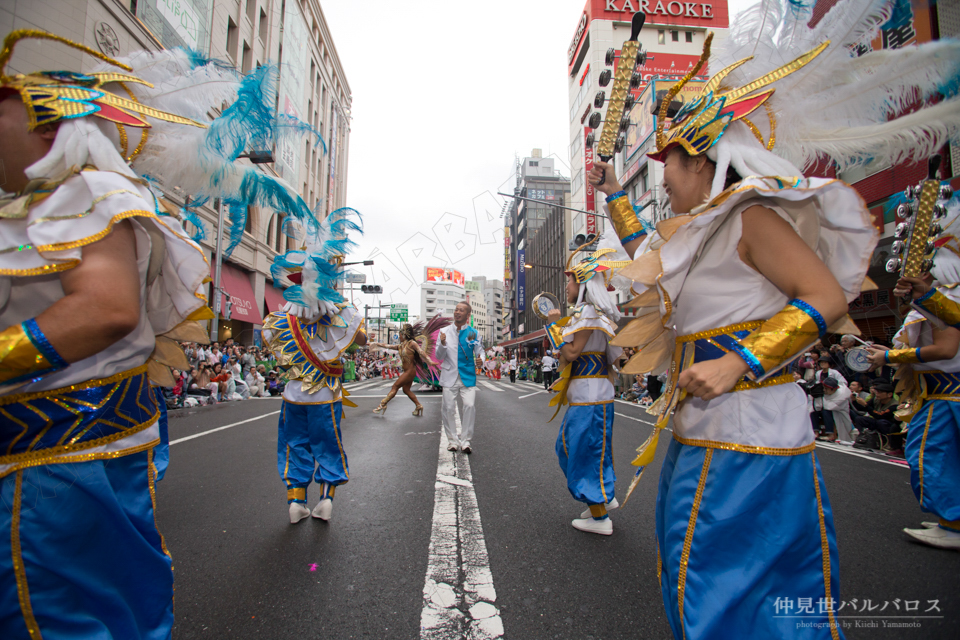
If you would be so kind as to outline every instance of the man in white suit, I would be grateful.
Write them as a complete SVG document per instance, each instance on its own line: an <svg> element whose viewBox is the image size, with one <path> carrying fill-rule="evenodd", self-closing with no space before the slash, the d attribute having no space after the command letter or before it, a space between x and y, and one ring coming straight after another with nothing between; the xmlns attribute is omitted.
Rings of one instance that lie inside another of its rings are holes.
<svg viewBox="0 0 960 640"><path fill-rule="evenodd" d="M460 302L454 309L454 323L441 330L436 353L437 360L441 361L440 383L443 389L442 418L444 429L448 439L448 451L456 451L458 446L462 452L468 454L472 453L471 443L475 421L475 402L476 380L475 357L485 361L483 347L476 330L466 324L473 310L469 302ZM455 418L457 393L459 394L463 405L460 436L457 434Z"/></svg>

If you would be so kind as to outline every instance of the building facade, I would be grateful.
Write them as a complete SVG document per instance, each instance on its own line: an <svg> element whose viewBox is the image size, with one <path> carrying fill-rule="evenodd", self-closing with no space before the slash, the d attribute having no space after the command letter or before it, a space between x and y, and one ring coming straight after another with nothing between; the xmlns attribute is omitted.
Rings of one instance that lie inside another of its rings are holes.
<svg viewBox="0 0 960 640"><path fill-rule="evenodd" d="M277 110L310 123L321 133L328 150L310 140L292 141L272 150L275 162L256 166L299 187L305 201L322 215L345 205L350 124L351 92L318 0L179 0L175 3L159 0L19 0L0 4L0 28L5 34L14 29L38 29L53 32L113 57L123 57L134 51L188 46L205 55L231 63L244 73L268 63L278 63ZM224 295L223 315L229 305L232 319L218 318L218 339L232 338L243 344L258 343L264 314L280 308L283 292L273 287L269 269L275 254L299 247L299 242L282 233L283 217L270 210L251 206L241 244L223 262L220 287ZM91 56L58 44L24 41L18 44L10 69L15 72L57 69L84 72L100 63ZM199 242L213 265L216 242L217 213L212 205L194 209L212 232ZM177 207L184 205L187 195L166 184L163 194ZM207 293L213 307L212 283Z"/></svg>
<svg viewBox="0 0 960 640"><path fill-rule="evenodd" d="M471 305L472 311L470 319L470 325L478 331L485 346L492 344L490 338L492 325L489 321L489 316L487 311L487 307L480 283L473 280L465 281L466 298L467 302Z"/></svg>
<svg viewBox="0 0 960 640"><path fill-rule="evenodd" d="M459 271L437 267L424 267L424 279L421 285L421 318L428 319L438 314L447 317L453 317L453 313L457 303L467 301L464 274Z"/></svg>
<svg viewBox="0 0 960 640"><path fill-rule="evenodd" d="M504 286L502 281L490 279L483 276L474 276L471 281L477 283L483 296L488 319L483 334L485 344L494 345L498 343L503 339L504 327L504 314L506 310L504 303Z"/></svg>
<svg viewBox="0 0 960 640"><path fill-rule="evenodd" d="M604 120L607 104L597 107L594 100L600 90L608 94L613 84L599 86L600 75L606 69L615 70L615 66L607 66L605 60L608 49L613 49L618 64L620 47L630 36L630 22L635 11L644 11L646 20L638 39L647 55L646 64L640 69L641 83L632 93L636 103L628 112L630 124L626 131L623 150L614 157L614 168L633 203L642 205L661 196L656 186L660 184L662 167L645 156L653 141L653 117L650 113L654 91L667 90L699 61L707 32L714 32L714 47L722 41L729 25L727 0L694 3L658 2L651 0L587 0L567 52L570 130L571 206L587 211L600 211L603 199L585 179L593 165L595 149L584 144L591 133L598 141L603 127L591 128L591 117ZM603 229L603 218L577 213L572 217L572 234L601 234ZM702 86L702 82L691 82L686 94ZM651 205L646 213L652 220L657 210ZM696 79L705 80L708 72L704 68Z"/></svg>
<svg viewBox="0 0 960 640"><path fill-rule="evenodd" d="M521 197L513 200L506 215L505 243L506 271L512 276L505 281L505 289L509 290L509 316L504 329L511 339L519 337L539 327L537 318L530 310L530 302L542 290L535 287L546 286L551 279L547 272L559 273L565 262L564 251L570 226L570 215L565 208L570 196L570 180L555 170L554 158L543 158L539 149L535 149L520 163L515 193Z"/></svg>

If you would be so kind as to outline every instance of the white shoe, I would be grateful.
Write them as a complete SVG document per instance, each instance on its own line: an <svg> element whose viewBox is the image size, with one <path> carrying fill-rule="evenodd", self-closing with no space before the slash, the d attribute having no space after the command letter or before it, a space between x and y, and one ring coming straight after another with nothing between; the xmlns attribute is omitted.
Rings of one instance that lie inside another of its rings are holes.
<svg viewBox="0 0 960 640"><path fill-rule="evenodd" d="M330 521L332 514L332 499L326 498L319 502L312 512L312 517L326 521Z"/></svg>
<svg viewBox="0 0 960 640"><path fill-rule="evenodd" d="M612 521L609 517L602 520L595 520L591 517L572 520L573 527L582 531L604 535L612 535L613 531L613 526Z"/></svg>
<svg viewBox="0 0 960 640"><path fill-rule="evenodd" d="M455 452L458 450L458 446L455 444L450 443L452 444L448 444L447 451Z"/></svg>
<svg viewBox="0 0 960 640"><path fill-rule="evenodd" d="M920 523L922 526L928 529L937 528L940 524L937 522L925 521Z"/></svg>
<svg viewBox="0 0 960 640"><path fill-rule="evenodd" d="M615 497L609 502L605 506L607 512L617 509L620 505ZM589 518L593 518L589 508L581 513L580 518L582 519Z"/></svg>
<svg viewBox="0 0 960 640"><path fill-rule="evenodd" d="M949 531L939 526L935 528L925 529L904 529L904 532L916 540L925 544L935 547L945 549L960 550L960 532Z"/></svg>
<svg viewBox="0 0 960 640"><path fill-rule="evenodd" d="M295 524L302 520L310 515L310 512L303 503L295 502L291 502L289 506L289 515L291 524Z"/></svg>

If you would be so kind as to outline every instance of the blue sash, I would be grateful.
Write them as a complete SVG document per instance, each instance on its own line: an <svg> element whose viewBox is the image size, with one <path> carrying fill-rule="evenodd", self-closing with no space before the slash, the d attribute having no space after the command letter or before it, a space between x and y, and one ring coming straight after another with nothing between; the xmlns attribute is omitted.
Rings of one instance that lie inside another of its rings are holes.
<svg viewBox="0 0 960 640"><path fill-rule="evenodd" d="M469 387L476 386L475 358L473 344L477 339L477 333L472 327L466 327L459 332L457 365L458 363L458 372L463 385Z"/></svg>

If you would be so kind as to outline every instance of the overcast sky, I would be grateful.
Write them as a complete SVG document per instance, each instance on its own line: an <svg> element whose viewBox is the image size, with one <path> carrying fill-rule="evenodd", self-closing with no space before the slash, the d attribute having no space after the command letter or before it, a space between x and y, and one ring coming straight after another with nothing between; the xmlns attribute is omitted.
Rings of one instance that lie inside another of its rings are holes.
<svg viewBox="0 0 960 640"><path fill-rule="evenodd" d="M330 0L321 4L353 95L347 203L364 215L365 234L351 260L375 256L376 266L364 268L368 283L382 284L388 294L380 302L409 303L411 316L419 313L419 287L425 266L448 266L472 275L502 279L504 262L500 191L512 192L515 156L526 157L535 147L557 158L556 167L568 177L569 115L566 52L586 0L484 0L478 3L461 0ZM752 1L731 0L731 15ZM360 304L376 302L368 296Z"/></svg>

